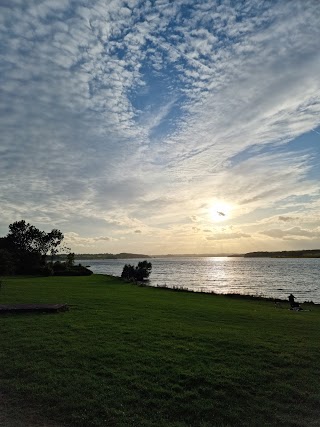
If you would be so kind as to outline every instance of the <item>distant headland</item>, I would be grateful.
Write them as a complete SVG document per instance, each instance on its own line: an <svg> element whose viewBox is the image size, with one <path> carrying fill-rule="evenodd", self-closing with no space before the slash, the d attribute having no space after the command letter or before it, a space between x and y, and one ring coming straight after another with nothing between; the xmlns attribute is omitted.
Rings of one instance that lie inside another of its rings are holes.
<svg viewBox="0 0 320 427"><path fill-rule="evenodd" d="M240 253L232 254L228 253L196 254L176 254L160 255L152 256L158 258L164 258L171 257L169 258L180 257L256 257L289 258L320 258L320 249L313 249L311 250L307 250L285 251L258 251L246 253Z"/></svg>
<svg viewBox="0 0 320 427"><path fill-rule="evenodd" d="M320 249L314 249L312 250L307 250L285 251L280 251L270 252L264 251L250 252L243 255L245 257L252 257L285 258L320 258Z"/></svg>
<svg viewBox="0 0 320 427"><path fill-rule="evenodd" d="M136 259L159 258L175 258L188 257L192 258L209 257L243 257L248 258L252 257L281 258L320 258L320 249L314 249L310 250L281 251L258 251L239 254L222 253L200 254L175 254L153 255L130 253L123 252L115 254L107 253L87 254L89 253L75 254L75 260L89 260L98 259L102 260L107 259ZM62 260L67 256L63 254L59 254L54 258Z"/></svg>
<svg viewBox="0 0 320 427"><path fill-rule="evenodd" d="M108 253L101 253L99 254L75 254L75 258L78 260L99 259L125 259L144 258L150 258L150 256L143 254L123 253L114 254ZM58 255L62 257L65 255Z"/></svg>

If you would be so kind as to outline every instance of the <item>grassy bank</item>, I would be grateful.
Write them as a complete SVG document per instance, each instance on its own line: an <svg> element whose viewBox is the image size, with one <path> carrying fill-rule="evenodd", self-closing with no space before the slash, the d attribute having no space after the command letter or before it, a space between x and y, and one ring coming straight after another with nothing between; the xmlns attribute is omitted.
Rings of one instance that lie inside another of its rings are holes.
<svg viewBox="0 0 320 427"><path fill-rule="evenodd" d="M198 426L319 426L320 370L320 306L311 306L311 311L293 312L286 308L278 309L271 301L238 299L221 296L174 292L125 284L114 278L100 275L87 277L8 278L0 292L0 303L68 303L71 311L59 314L47 314L9 315L0 317L1 346L0 355L0 392L14 402L21 402L61 424L80 426L169 426L173 427Z"/></svg>

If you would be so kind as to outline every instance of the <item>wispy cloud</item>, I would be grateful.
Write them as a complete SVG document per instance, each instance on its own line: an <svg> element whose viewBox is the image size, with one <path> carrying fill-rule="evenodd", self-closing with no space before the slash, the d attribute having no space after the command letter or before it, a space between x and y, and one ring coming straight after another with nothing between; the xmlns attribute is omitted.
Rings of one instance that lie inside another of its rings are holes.
<svg viewBox="0 0 320 427"><path fill-rule="evenodd" d="M227 240L232 239L249 238L250 236L249 234L243 233L218 233L220 234L216 234L213 236L207 237L207 240Z"/></svg>
<svg viewBox="0 0 320 427"><path fill-rule="evenodd" d="M293 227L293 228L282 230L284 229L271 229L263 231L260 233L272 238L283 239L293 238L298 239L302 238L309 239L319 239L320 235L320 229L318 228L313 230L303 229L299 227Z"/></svg>
<svg viewBox="0 0 320 427"><path fill-rule="evenodd" d="M72 247L84 247L82 248L93 246L93 247L98 243L113 240L108 237L104 236L94 237L82 237L77 233L71 232L67 232L69 233L65 233L65 241L66 245L70 245Z"/></svg>

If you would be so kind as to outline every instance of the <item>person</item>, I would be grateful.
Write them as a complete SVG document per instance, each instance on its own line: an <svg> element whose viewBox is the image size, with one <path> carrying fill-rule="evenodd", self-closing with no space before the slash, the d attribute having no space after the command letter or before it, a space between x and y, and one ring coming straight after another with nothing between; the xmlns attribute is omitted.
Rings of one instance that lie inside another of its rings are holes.
<svg viewBox="0 0 320 427"><path fill-rule="evenodd" d="M300 303L295 302L295 298L293 294L290 294L288 298L292 311L293 310L297 311L302 310L299 304Z"/></svg>
<svg viewBox="0 0 320 427"><path fill-rule="evenodd" d="M293 307L295 302L294 301L295 298L293 294L291 293L288 298L289 302L291 307Z"/></svg>

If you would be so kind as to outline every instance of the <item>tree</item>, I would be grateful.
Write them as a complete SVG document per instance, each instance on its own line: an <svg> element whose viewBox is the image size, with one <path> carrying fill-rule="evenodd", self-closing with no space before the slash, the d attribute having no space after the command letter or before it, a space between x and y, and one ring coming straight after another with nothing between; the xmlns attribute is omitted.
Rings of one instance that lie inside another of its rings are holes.
<svg viewBox="0 0 320 427"><path fill-rule="evenodd" d="M57 248L61 243L64 237L60 230L54 229L51 232L47 233L38 229L34 226L22 220L9 225L9 232L5 239L5 243L2 242L6 248L14 257L17 268L17 272L22 273L35 273L40 267L45 266L47 253L50 252L51 254L57 252Z"/></svg>
<svg viewBox="0 0 320 427"><path fill-rule="evenodd" d="M145 260L146 261L139 262L135 270L135 279L141 281L148 278L151 273L152 267L152 266L151 262L149 262Z"/></svg>
<svg viewBox="0 0 320 427"><path fill-rule="evenodd" d="M4 249L0 249L0 274L3 275L9 275L14 273L15 269L15 264L13 258L11 254L8 250Z"/></svg>
<svg viewBox="0 0 320 427"><path fill-rule="evenodd" d="M66 259L66 263L67 267L73 267L74 265L75 257L75 253L71 253L71 252L67 254Z"/></svg>
<svg viewBox="0 0 320 427"><path fill-rule="evenodd" d="M122 272L121 277L127 280L134 281L142 281L148 278L151 272L152 266L151 262L146 261L142 261L141 260L135 268L134 266L129 264L125 264L125 265Z"/></svg>
<svg viewBox="0 0 320 427"><path fill-rule="evenodd" d="M22 220L9 225L9 232L6 238L7 238L9 244L15 251L22 252L37 252L41 254L41 256L45 256L54 249L61 244L64 237L60 230L54 229L48 233L40 230L23 220Z"/></svg>
<svg viewBox="0 0 320 427"><path fill-rule="evenodd" d="M122 278L126 280L132 280L134 278L134 274L135 270L134 266L129 264L125 264L125 265L122 272L121 277Z"/></svg>

